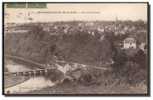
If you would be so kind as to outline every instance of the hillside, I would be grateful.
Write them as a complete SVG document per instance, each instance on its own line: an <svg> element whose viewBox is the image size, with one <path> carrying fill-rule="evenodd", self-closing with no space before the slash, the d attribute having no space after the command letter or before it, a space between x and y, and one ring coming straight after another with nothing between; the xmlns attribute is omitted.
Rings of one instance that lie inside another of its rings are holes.
<svg viewBox="0 0 153 100"><path fill-rule="evenodd" d="M107 38L105 38L101 41L99 41L100 36L98 37L90 35L92 34L85 33L65 34L60 33L59 35L50 35L50 33L43 31L41 27L37 26L34 26L28 33L24 33L20 34L21 33L15 34L7 34L4 41L5 43L5 49L4 49L6 54L15 55L23 57L29 59L39 62L44 63L48 62L53 59L53 56L57 56L58 59L62 59L63 60L76 62L90 64L98 64L103 61L103 62L107 61L106 62L110 60L112 56L112 53L111 44Z"/></svg>

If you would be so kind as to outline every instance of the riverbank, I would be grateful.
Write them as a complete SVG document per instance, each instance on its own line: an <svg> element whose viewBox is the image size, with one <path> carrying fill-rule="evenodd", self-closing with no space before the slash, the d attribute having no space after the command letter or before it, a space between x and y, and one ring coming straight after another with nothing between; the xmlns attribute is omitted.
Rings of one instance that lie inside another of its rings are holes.
<svg viewBox="0 0 153 100"><path fill-rule="evenodd" d="M4 76L4 88L8 88L16 85L22 83L27 80L29 79L29 77L21 76L12 76L8 75L10 76Z"/></svg>
<svg viewBox="0 0 153 100"><path fill-rule="evenodd" d="M103 84L97 85L86 86L78 83L72 82L67 82L69 83L65 82L67 83L58 84L52 87L47 87L40 90L37 90L26 93L27 94L145 94L147 93L146 89L147 91L147 86L143 84L141 84L138 86L131 86L127 84L115 84L115 86L109 85L108 86Z"/></svg>

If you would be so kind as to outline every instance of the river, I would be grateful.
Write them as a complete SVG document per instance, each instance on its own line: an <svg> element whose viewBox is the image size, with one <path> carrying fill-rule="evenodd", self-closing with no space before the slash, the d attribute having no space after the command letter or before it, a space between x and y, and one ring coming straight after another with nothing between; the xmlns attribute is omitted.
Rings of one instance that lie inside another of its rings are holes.
<svg viewBox="0 0 153 100"><path fill-rule="evenodd" d="M46 77L40 76L36 76L38 77L31 77L25 81L24 81L21 83L14 86L9 87L5 88L5 93L16 94L20 93L21 94L25 94L23 93L29 92L34 90L38 90L46 87L50 87L55 85L56 84L51 81L51 80L44 78ZM5 66L8 70L8 72L16 72L27 71L32 70L27 66L15 63L8 63L10 64L6 64Z"/></svg>
<svg viewBox="0 0 153 100"><path fill-rule="evenodd" d="M47 87L51 87L57 84L58 83L63 81L65 76L67 72L67 71L74 70L78 68L79 68L79 66L85 67L86 65L74 63L73 66L69 64L65 63L63 64L65 65L55 64L55 65L57 68L58 69L54 72L49 73L51 76L46 77L44 76L27 77L29 78L26 77L26 80L22 78L24 78L24 76L8 76L3 79L8 81L4 83L6 84L5 85L7 84L11 84L6 87L5 88L5 93L16 94L22 94L27 93L31 91L38 90L40 90ZM8 62L10 63L5 64L5 68L6 68L8 72L18 72L34 70L33 68L32 70L30 66L28 66L20 64L10 61ZM57 77L59 78L55 81L50 81L53 79L50 77ZM17 82L20 81L22 82Z"/></svg>

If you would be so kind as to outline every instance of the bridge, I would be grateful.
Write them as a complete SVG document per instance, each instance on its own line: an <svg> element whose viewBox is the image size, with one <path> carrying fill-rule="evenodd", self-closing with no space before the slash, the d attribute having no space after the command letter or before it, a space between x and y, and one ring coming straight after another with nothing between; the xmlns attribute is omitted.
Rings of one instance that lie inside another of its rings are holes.
<svg viewBox="0 0 153 100"><path fill-rule="evenodd" d="M45 75L53 71L54 70L56 70L56 68L49 68L47 69L40 69L27 71L17 72L5 72L4 75L9 76L9 75L18 76L36 76Z"/></svg>
<svg viewBox="0 0 153 100"><path fill-rule="evenodd" d="M61 61L57 60L55 64L51 66L47 67L47 65L43 64L41 64L37 62L30 60L20 57L16 56L6 55L4 56L11 59L21 60L19 61L24 61L24 62L32 64L36 66L36 68L37 69L28 71L16 72L5 72L4 75L8 75L21 76L35 76L44 75L56 70L58 70L64 73L65 74L66 72L71 70L72 71L79 68L82 69L88 69L92 68L100 70L110 70L110 68L104 67L100 67L92 66L94 67L89 67L89 65L87 65L71 62ZM63 63L64 65L61 66L59 63Z"/></svg>

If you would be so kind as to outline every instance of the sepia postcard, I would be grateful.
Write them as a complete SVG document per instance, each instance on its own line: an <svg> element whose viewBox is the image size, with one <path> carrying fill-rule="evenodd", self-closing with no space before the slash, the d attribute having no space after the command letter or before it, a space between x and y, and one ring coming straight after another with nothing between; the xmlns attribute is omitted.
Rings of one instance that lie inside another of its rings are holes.
<svg viewBox="0 0 153 100"><path fill-rule="evenodd" d="M149 45L149 5L147 2L127 3L120 2L116 3L92 2L78 2L74 3L70 2L63 2L59 3L51 2L4 2L3 5L3 95L10 96L31 95L42 96L59 96L57 95L68 96L150 96L150 82Z"/></svg>

